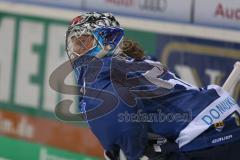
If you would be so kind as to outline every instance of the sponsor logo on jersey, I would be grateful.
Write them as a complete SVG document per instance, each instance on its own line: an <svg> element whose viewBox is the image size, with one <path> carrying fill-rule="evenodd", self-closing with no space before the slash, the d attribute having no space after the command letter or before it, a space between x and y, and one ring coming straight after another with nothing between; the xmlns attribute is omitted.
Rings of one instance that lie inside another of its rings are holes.
<svg viewBox="0 0 240 160"><path fill-rule="evenodd" d="M231 97L227 97L227 98L220 102L215 106L210 109L207 113L203 115L201 119L208 125L211 125L212 124L214 120L220 119L221 117L222 116L231 110L236 104L236 103Z"/></svg>
<svg viewBox="0 0 240 160"><path fill-rule="evenodd" d="M228 136L221 137L214 139L211 141L213 144L223 142L221 141L226 141L232 139L233 137L233 135L226 135Z"/></svg>
<svg viewBox="0 0 240 160"><path fill-rule="evenodd" d="M223 130L224 126L224 122L222 121L219 122L214 124L214 126L216 130L216 131L221 132Z"/></svg>

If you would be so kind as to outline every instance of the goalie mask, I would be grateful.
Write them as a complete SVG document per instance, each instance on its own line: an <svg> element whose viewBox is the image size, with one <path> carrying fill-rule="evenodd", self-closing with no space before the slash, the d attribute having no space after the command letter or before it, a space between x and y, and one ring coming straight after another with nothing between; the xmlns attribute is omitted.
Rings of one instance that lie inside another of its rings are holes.
<svg viewBox="0 0 240 160"><path fill-rule="evenodd" d="M83 55L87 55L92 57L103 58L101 57L112 55L120 43L123 38L124 30L120 27L118 22L111 14L107 13L99 13L94 12L90 13L86 13L79 16L73 19L66 33L66 50L70 60L73 65L74 61L77 57L81 57Z"/></svg>

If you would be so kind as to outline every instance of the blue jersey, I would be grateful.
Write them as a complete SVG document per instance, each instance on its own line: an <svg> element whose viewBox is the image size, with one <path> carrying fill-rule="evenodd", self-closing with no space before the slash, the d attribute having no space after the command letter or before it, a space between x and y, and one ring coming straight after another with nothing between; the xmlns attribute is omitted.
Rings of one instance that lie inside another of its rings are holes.
<svg viewBox="0 0 240 160"><path fill-rule="evenodd" d="M82 65L76 69L78 84L83 87L83 97L81 97L80 109L85 115L91 129L101 143L105 150L118 150L120 147L129 159L137 159L144 154L144 150L148 142L148 133L153 133L158 134L178 144L180 150L185 151L191 151L230 142L238 139L240 134L239 121L238 117L240 112L240 109L236 103L221 87L213 85L203 88L198 88L183 81L167 70L161 63L149 60L136 61L128 57L116 56L114 57L106 57L102 59L95 59L81 58L76 62Z"/></svg>

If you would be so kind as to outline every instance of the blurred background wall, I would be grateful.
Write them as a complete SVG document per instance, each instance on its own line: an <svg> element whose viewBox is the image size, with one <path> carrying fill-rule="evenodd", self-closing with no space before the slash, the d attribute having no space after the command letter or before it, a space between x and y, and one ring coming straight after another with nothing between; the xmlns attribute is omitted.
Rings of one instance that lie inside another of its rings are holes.
<svg viewBox="0 0 240 160"><path fill-rule="evenodd" d="M210 84L217 84L222 85L232 68L235 61L240 60L240 1L234 0L180 0L135 0L18 0L0 0L0 160L49 160L58 159L62 160L85 159L99 159L103 158L102 148L87 126L85 122L65 122L58 120L54 114L54 107L61 100L75 97L54 92L49 86L49 77L53 71L67 59L64 49L65 45L64 39L66 28L70 20L81 12L93 11L104 12L112 12L126 30L126 37L138 41L148 54L156 58L168 66L171 71L175 72L183 79L198 86L204 86ZM240 87L239 82L234 91L234 95L239 101ZM67 80L67 84L74 84L74 79L71 74Z"/></svg>

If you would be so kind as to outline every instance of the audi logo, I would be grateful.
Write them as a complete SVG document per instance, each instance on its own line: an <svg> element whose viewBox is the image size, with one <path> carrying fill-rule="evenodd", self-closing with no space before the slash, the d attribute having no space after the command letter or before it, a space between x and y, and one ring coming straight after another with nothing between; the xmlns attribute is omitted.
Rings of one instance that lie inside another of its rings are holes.
<svg viewBox="0 0 240 160"><path fill-rule="evenodd" d="M167 0L139 0L140 4L139 2L139 8L145 10L158 11L162 12L166 10L167 8Z"/></svg>

